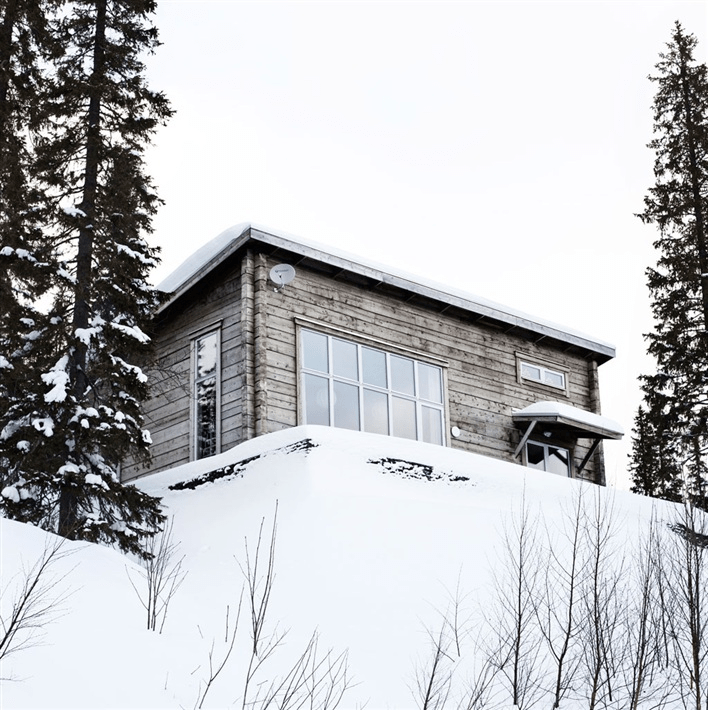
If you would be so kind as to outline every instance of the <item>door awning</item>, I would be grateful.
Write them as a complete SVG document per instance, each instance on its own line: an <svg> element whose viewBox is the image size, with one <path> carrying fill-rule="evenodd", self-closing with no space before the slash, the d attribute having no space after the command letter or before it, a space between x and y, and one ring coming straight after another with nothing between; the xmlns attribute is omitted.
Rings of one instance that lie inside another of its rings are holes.
<svg viewBox="0 0 708 710"><path fill-rule="evenodd" d="M512 420L518 424L528 424L532 423L549 425L556 429L562 429L578 438L601 439L621 439L624 434L622 427L614 421L608 418L564 403L548 401L540 401L512 413Z"/></svg>

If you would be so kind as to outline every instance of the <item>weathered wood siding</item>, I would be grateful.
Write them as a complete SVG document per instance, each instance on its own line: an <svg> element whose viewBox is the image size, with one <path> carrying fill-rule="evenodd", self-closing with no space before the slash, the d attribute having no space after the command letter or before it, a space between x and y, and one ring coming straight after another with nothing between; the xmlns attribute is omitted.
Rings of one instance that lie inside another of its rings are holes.
<svg viewBox="0 0 708 710"><path fill-rule="evenodd" d="M345 331L341 336L356 341L358 336L375 339L392 352L398 352L401 346L416 352L419 359L429 358L446 361L448 406L447 437L450 446L511 461L520 436L512 421L512 411L543 399L557 400L598 413L599 403L594 366L582 357L563 353L559 348L529 341L493 328L444 314L350 283L338 281L309 269L298 266L297 279L276 294L267 281L268 270L279 261L260 256L265 263L257 270L255 290L262 295L261 307L266 314L265 335L268 344L264 379L268 392L264 432L270 432L299 424L296 334L298 319L305 319L315 331L319 325ZM517 353L521 353L543 364L556 365L568 374L567 392L539 384L520 382L517 373ZM601 460L599 455L582 473L586 477L595 479ZM583 459L590 442L581 441L573 453L576 463ZM462 435L456 439L449 436L451 426L458 426Z"/></svg>
<svg viewBox="0 0 708 710"><path fill-rule="evenodd" d="M220 329L221 347L221 389L220 393L221 449L226 449L247 438L242 433L244 414L243 401L245 370L241 317L241 283L240 264L222 273L218 279L207 279L209 287L192 294L187 304L178 310L169 312L169 318L156 324L155 340L159 355L158 368L148 372L151 384L151 398L146 402L145 417L153 441L151 466L147 467L129 463L123 469L123 479L128 480L148 473L188 462L192 456L192 435L191 349L194 338L216 329Z"/></svg>
<svg viewBox="0 0 708 710"><path fill-rule="evenodd" d="M444 313L440 304L417 304L403 299L400 292L392 293L336 278L297 262L297 279L277 293L267 278L270 268L288 258L267 256L250 248L212 274L171 310L157 326L157 348L161 354L159 371L152 377L155 384L146 412L153 441L153 461L149 469L128 465L123 472L125 480L190 461L191 447L190 347L194 337L218 326L221 333L221 451L249 438L302 423L298 399L297 328L307 327L367 344L374 338L378 347L394 352L407 351L419 360L445 364L447 404L446 438L450 446L511 461L521 435L512 421L512 411L540 400L558 400L599 414L599 395L596 364L545 341L534 342L489 324L477 323L462 315ZM567 372L567 391L518 380L518 359L521 353L527 359ZM582 476L603 482L602 454L599 449ZM582 460L590 442L581 441L573 453L575 462ZM449 436L453 425L461 430L459 439ZM549 442L568 446L567 440Z"/></svg>

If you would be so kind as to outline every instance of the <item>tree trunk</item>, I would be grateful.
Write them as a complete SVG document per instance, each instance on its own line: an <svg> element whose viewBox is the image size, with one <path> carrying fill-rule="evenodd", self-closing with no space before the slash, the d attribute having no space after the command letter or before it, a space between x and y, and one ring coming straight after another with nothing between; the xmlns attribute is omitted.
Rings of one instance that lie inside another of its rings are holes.
<svg viewBox="0 0 708 710"><path fill-rule="evenodd" d="M12 55L11 49L12 43L12 35L16 16L17 0L7 0L2 26L0 28L0 117L3 121L2 130L4 134L4 122L6 119L6 108L7 96L9 88L10 72L10 59Z"/></svg>
<svg viewBox="0 0 708 710"><path fill-rule="evenodd" d="M89 104L87 118L86 151L82 197L76 264L76 282L72 324L74 337L74 344L70 361L70 373L74 398L78 402L83 400L90 385L86 370L88 348L85 342L75 336L78 329L85 329L89 325L93 251L93 237L100 156L101 87L105 71L105 44L107 0L97 0L92 74L89 80ZM78 497L75 489L82 482L65 479L60 493L59 534L72 539L78 522Z"/></svg>

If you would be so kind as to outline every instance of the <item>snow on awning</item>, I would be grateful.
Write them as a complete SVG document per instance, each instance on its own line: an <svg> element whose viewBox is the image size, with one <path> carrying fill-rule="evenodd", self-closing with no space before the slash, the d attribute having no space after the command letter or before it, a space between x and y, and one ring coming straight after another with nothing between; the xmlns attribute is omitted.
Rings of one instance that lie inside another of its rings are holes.
<svg viewBox="0 0 708 710"><path fill-rule="evenodd" d="M608 418L564 403L548 401L540 401L512 413L514 423L545 423L559 425L569 430L580 438L605 439L621 439L624 434L622 427L614 421Z"/></svg>

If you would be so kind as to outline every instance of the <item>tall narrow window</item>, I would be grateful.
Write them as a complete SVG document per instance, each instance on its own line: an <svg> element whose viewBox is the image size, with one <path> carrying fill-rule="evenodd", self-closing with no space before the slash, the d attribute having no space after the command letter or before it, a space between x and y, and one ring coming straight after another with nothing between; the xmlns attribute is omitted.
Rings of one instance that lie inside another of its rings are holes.
<svg viewBox="0 0 708 710"><path fill-rule="evenodd" d="M444 413L442 368L339 338L304 329L300 333L301 352L300 357L301 392L304 399L302 407L305 423L318 424L395 436L444 445Z"/></svg>
<svg viewBox="0 0 708 710"><path fill-rule="evenodd" d="M218 436L219 364L219 333L216 331L194 340L194 415L195 457L198 459L213 455L218 452Z"/></svg>

